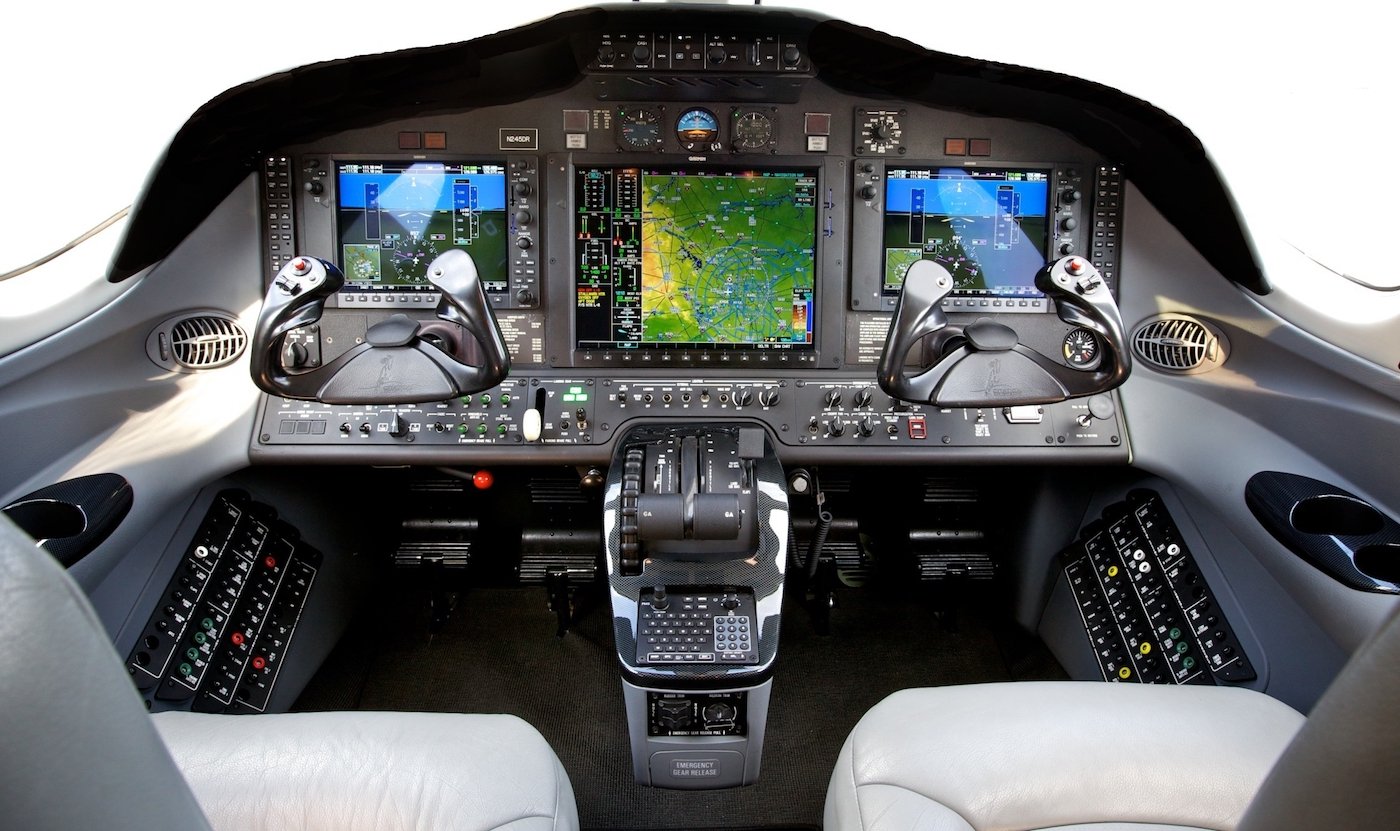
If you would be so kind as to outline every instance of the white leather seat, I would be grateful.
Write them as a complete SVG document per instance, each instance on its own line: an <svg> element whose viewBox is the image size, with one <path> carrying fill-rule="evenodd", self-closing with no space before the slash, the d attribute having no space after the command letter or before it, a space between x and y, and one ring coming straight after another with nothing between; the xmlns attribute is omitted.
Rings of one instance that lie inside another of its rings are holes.
<svg viewBox="0 0 1400 831"><path fill-rule="evenodd" d="M413 828L519 831L576 831L579 822L569 781L555 754L533 728L513 716L433 713L329 713L239 716L180 713L148 714L85 596L52 557L0 515L0 802L3 827L44 829L99 828L109 831L193 831L197 829L325 829L329 831Z"/></svg>
<svg viewBox="0 0 1400 831"><path fill-rule="evenodd" d="M904 690L887 698L863 716L842 748L830 785L825 812L825 831L979 831L1091 827L1096 831L1178 828L1233 829L1268 773L1304 722L1302 715L1263 694L1237 688L1144 686L1083 682L1022 682Z"/></svg>
<svg viewBox="0 0 1400 831"><path fill-rule="evenodd" d="M257 829L322 829L338 831L413 829L444 831L575 831L578 819L569 779L553 751L535 729L515 716L393 712L307 713L236 717L178 712L152 716L156 727L214 829L253 831Z"/></svg>
<svg viewBox="0 0 1400 831"><path fill-rule="evenodd" d="M1076 682L1031 682L906 690L890 696L862 717L843 747L828 790L825 831L1031 831L1158 831L1184 828L1223 831L1307 831L1396 828L1400 810L1400 705L1400 603L1351 659L1305 719L1295 711L1263 694L1236 688L1155 686Z"/></svg>

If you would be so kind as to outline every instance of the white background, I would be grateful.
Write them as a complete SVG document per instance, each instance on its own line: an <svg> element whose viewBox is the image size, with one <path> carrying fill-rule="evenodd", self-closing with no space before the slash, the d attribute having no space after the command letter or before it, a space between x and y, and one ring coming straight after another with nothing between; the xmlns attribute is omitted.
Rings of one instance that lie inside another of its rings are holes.
<svg viewBox="0 0 1400 831"><path fill-rule="evenodd" d="M1260 241L1280 235L1332 267L1382 282L1400 282L1382 243L1394 233L1393 112L1398 98L1392 68L1395 13L1381 3L1210 3L887 2L808 2L805 7L914 40L933 49L1063 72L1109 84L1159 105L1192 127L1223 169ZM280 70L319 60L462 40L535 20L580 3L537 0L391 3L354 0L331 3L254 1L220 4L158 2L91 5L54 2L22 3L7 10L5 45L0 50L0 85L4 244L0 249L0 274L54 249L130 202L170 137L199 105L231 86Z"/></svg>

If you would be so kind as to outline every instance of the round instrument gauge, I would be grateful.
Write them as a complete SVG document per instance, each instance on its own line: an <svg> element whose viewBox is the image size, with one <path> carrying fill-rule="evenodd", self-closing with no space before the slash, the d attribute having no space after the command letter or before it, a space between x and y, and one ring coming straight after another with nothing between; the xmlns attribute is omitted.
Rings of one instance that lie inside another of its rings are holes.
<svg viewBox="0 0 1400 831"><path fill-rule="evenodd" d="M773 137L773 125L769 116L759 111L751 110L738 113L733 121L733 149L738 152L752 152L768 150Z"/></svg>
<svg viewBox="0 0 1400 831"><path fill-rule="evenodd" d="M697 107L685 111L679 116L676 126L676 136L682 147L691 152L696 152L710 150L712 145L717 142L719 134L719 123L714 113L707 109Z"/></svg>
<svg viewBox="0 0 1400 831"><path fill-rule="evenodd" d="M1071 367L1082 370L1093 370L1099 365L1102 356L1100 342L1096 334L1088 329L1081 327L1072 330L1065 336L1062 349L1064 358Z"/></svg>
<svg viewBox="0 0 1400 831"><path fill-rule="evenodd" d="M619 111L617 125L617 138L619 147L624 150L641 150L648 151L659 150L661 146L661 116L659 111L653 108L633 108Z"/></svg>

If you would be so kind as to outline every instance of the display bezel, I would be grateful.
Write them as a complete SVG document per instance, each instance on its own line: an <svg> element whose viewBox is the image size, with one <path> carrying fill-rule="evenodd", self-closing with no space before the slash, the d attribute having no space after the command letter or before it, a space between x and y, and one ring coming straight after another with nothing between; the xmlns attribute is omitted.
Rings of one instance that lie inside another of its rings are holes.
<svg viewBox="0 0 1400 831"><path fill-rule="evenodd" d="M942 175L949 173L963 174L966 179L978 182L1021 182L1038 184L1044 188L1044 198L1040 205L1041 236L1034 265L1028 262L1023 279L1016 281L999 280L996 284L981 289L955 288L949 298L996 300L999 307L1003 302L1034 301L1036 306L1043 307L1044 294L1033 287L1034 275L1048 262L1055 239L1055 186L1054 167L1045 165L1004 163L973 166L942 163L889 161L884 170L884 192L880 194L879 278L880 292L885 298L897 298L903 277L891 278L887 235L893 212L890 205L895 190L893 182L927 181L932 182L947 181ZM930 174L926 180L910 177L894 177L890 174L897 169ZM1041 178L1026 180L998 179L986 174L1028 174ZM1023 228L1022 223L1016 223L1016 230Z"/></svg>
<svg viewBox="0 0 1400 831"><path fill-rule="evenodd" d="M829 194L824 160L800 159L771 159L757 165L754 160L709 162L690 158L651 156L621 162L615 157L573 156L566 168L551 164L551 171L562 174L552 187L562 186L568 189L567 228L570 261L566 291L570 322L569 345L574 365L603 364L768 364L815 364L825 332L833 326L827 318L832 307L839 311L840 303L825 295L823 275L828 269L825 228L830 228L833 203ZM809 342L684 344L643 343L619 347L613 342L589 342L580 340L578 295L580 285L579 262L575 224L582 208L582 198L576 185L578 175L589 169L627 170L637 169L708 175L730 175L745 172L808 175L814 178L812 286L808 318L811 334Z"/></svg>
<svg viewBox="0 0 1400 831"><path fill-rule="evenodd" d="M489 291L503 291L507 285L511 261L511 246L514 235L511 218L512 197L510 187L512 171L508 157L494 155L467 156L444 154L428 156L395 156L388 154L358 155L333 156L329 160L330 185L326 200L331 210L336 263L346 275L346 282L338 294L375 297L384 296L427 301L435 299L437 290L430 284L402 284L368 285L352 281L351 269L347 268L343 195L341 185L345 165L386 165L407 167L417 165L492 166L499 168L501 187L499 266L478 261L477 265L484 288ZM459 246L448 244L444 250Z"/></svg>

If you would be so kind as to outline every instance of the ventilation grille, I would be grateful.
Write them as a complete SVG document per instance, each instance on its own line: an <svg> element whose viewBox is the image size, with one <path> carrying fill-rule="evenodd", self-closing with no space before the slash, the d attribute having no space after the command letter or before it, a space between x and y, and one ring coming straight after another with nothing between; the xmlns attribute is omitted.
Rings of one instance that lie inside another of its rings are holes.
<svg viewBox="0 0 1400 831"><path fill-rule="evenodd" d="M162 322L147 338L147 352L152 361L167 370L189 371L210 369L227 365L239 358L247 346L248 336L233 316L222 312L201 311L187 312Z"/></svg>
<svg viewBox="0 0 1400 831"><path fill-rule="evenodd" d="M1132 343L1134 352L1140 360L1155 368L1178 374L1189 374L1207 371L1221 365L1225 358L1225 341L1222 333L1202 321L1184 315L1168 314L1150 318L1139 325L1133 335Z"/></svg>

